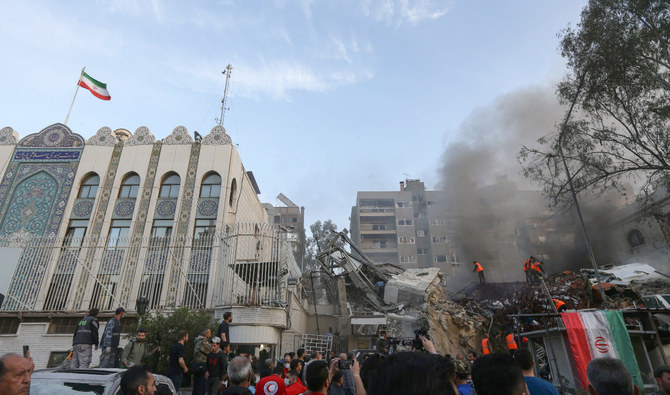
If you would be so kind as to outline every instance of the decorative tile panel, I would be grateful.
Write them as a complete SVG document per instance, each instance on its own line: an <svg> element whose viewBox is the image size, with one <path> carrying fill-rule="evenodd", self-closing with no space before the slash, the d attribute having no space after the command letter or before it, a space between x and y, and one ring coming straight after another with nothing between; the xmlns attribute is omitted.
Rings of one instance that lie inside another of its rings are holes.
<svg viewBox="0 0 670 395"><path fill-rule="evenodd" d="M103 127L98 130L96 134L87 140L86 144L93 146L101 146L114 147L117 142L116 136L112 132L111 128L107 127Z"/></svg>
<svg viewBox="0 0 670 395"><path fill-rule="evenodd" d="M85 198L80 198L75 201L72 209L70 217L76 219L89 219L93 209L95 199Z"/></svg>
<svg viewBox="0 0 670 395"><path fill-rule="evenodd" d="M113 214L113 219L132 219L133 214L135 207L135 198L119 198L115 203Z"/></svg>
<svg viewBox="0 0 670 395"><path fill-rule="evenodd" d="M196 214L197 218L216 218L218 211L218 199L206 198L200 198L197 205L197 212Z"/></svg>
<svg viewBox="0 0 670 395"><path fill-rule="evenodd" d="M43 237L46 243L50 244L57 235L74 180L84 142L82 137L74 133L64 124L54 124L37 133L28 136L18 142L0 185L0 235L7 236L11 239L22 238L27 234ZM13 302L3 305L3 309L34 308L51 253L36 256L33 248L26 247L19 260L7 294ZM12 130L4 129L1 134L10 140L15 136Z"/></svg>
<svg viewBox="0 0 670 395"><path fill-rule="evenodd" d="M163 139L163 144L168 145L181 145L190 144L194 142L188 131L184 126L178 126L173 130L171 134Z"/></svg>
<svg viewBox="0 0 670 395"><path fill-rule="evenodd" d="M153 144L149 165L146 174L139 205L138 212L132 232L130 248L129 249L130 256L121 277L122 278L120 300L122 305L126 306L130 304L132 300L131 298L132 284L137 268L137 263L147 220L156 173L162 146L162 142L157 142Z"/></svg>
<svg viewBox="0 0 670 395"><path fill-rule="evenodd" d="M162 198L157 200L154 217L164 219L173 219L175 216L177 203L177 199L173 198Z"/></svg>
<svg viewBox="0 0 670 395"><path fill-rule="evenodd" d="M0 145L15 145L17 144L19 139L18 140L19 134L10 127L6 127L4 128L0 129Z"/></svg>
<svg viewBox="0 0 670 395"><path fill-rule="evenodd" d="M188 231L190 215L192 210L197 171L200 154L201 144L192 143L187 173L182 194L181 205L177 219L176 230L175 234L177 242L185 239ZM177 291L179 286L180 272L183 270L181 264L183 260L184 250L180 248L174 251L172 264L170 271L166 302L167 306L176 306Z"/></svg>
<svg viewBox="0 0 670 395"><path fill-rule="evenodd" d="M138 128L132 136L127 140L125 144L126 146L145 145L149 145L153 144L157 141L154 136L147 127L143 126Z"/></svg>
<svg viewBox="0 0 670 395"><path fill-rule="evenodd" d="M230 137L222 126L216 125L211 131L202 141L202 145L228 145L233 143Z"/></svg>

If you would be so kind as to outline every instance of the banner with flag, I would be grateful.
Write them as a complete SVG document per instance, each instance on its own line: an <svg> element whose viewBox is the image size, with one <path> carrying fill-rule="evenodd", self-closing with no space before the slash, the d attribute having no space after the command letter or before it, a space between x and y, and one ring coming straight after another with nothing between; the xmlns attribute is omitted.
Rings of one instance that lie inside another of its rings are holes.
<svg viewBox="0 0 670 395"><path fill-rule="evenodd" d="M633 383L644 389L640 372L630 338L623 319L622 311L598 311L596 312L575 312L561 313L566 329L577 371L583 389L587 389L588 382L586 372L588 363L594 358L610 357L620 359L629 370L633 378Z"/></svg>
<svg viewBox="0 0 670 395"><path fill-rule="evenodd" d="M78 85L89 90L96 97L102 100L110 100L111 98L107 89L107 85L101 82L94 79L84 72L82 72Z"/></svg>

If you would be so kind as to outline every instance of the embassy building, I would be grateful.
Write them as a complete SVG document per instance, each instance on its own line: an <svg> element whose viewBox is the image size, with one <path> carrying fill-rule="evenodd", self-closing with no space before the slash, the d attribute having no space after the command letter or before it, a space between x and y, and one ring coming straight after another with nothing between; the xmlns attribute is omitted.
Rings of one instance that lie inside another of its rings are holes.
<svg viewBox="0 0 670 395"><path fill-rule="evenodd" d="M128 311L121 324L137 319L137 301L144 300L150 313L165 313L184 307L209 310L219 320L225 311L232 311L236 320L230 330L234 343L245 345L250 353L275 355L297 348L309 322L301 293L298 265L278 226L271 224L258 196L260 192L252 172L246 171L230 137L220 125L213 128L209 134L194 141L185 127L178 127L160 141L144 126L133 132L105 127L86 140L62 124L56 124L22 138L9 126L0 130L0 270L3 275L0 281L0 353L21 352L23 345L29 345L37 368L53 366L69 352L76 324L89 309L98 307L101 330L116 308L122 306ZM94 353L93 366L99 360Z"/></svg>

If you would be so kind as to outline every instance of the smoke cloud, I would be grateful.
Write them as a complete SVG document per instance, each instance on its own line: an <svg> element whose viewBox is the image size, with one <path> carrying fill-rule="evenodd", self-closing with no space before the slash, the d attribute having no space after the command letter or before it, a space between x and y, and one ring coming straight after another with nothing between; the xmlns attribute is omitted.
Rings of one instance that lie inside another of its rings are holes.
<svg viewBox="0 0 670 395"><path fill-rule="evenodd" d="M522 264L532 254L545 261L545 270L550 273L585 266L588 262L585 247L574 216L570 213L557 216L548 209L547 202L542 198L539 185L532 185L523 178L517 157L522 145L534 145L540 137L555 132L565 113L553 90L547 87L529 87L501 96L489 105L475 110L457 131L458 140L450 142L443 153L440 171L441 183L438 189L445 192L445 211L454 233L450 236L461 266L448 281L453 284L465 284L474 280L472 260L477 260L484 265L488 282L524 280ZM599 235L595 243L600 251L607 251L609 235L605 212L612 209L601 204L582 211L590 213L585 217L590 232ZM540 240L534 244L528 240Z"/></svg>

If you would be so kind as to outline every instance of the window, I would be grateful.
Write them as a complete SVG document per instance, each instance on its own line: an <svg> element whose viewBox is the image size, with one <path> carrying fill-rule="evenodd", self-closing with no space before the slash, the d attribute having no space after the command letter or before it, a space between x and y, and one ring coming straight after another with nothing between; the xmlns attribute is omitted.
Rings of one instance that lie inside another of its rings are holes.
<svg viewBox="0 0 670 395"><path fill-rule="evenodd" d="M372 230L386 230L386 225L384 224L373 224L372 226Z"/></svg>
<svg viewBox="0 0 670 395"><path fill-rule="evenodd" d="M424 218L425 216L425 214L423 213L414 213L414 218Z"/></svg>
<svg viewBox="0 0 670 395"><path fill-rule="evenodd" d="M397 201L396 203L396 207L401 208L403 208L412 207L412 206L411 202L407 201Z"/></svg>
<svg viewBox="0 0 670 395"><path fill-rule="evenodd" d="M216 225L216 221L211 219L196 219L195 223L194 236L195 238L199 238L210 237L215 233Z"/></svg>
<svg viewBox="0 0 670 395"><path fill-rule="evenodd" d="M179 175L173 173L166 177L163 181L160 188L159 197L164 198L178 198L179 195L180 179Z"/></svg>
<svg viewBox="0 0 670 395"><path fill-rule="evenodd" d="M434 225L442 225L446 224L446 219L442 218L434 218L431 220L431 224Z"/></svg>
<svg viewBox="0 0 670 395"><path fill-rule="evenodd" d="M20 319L13 317L0 317L0 334L16 334L20 323Z"/></svg>
<svg viewBox="0 0 670 395"><path fill-rule="evenodd" d="M171 236L172 232L173 222L175 221L171 220L154 220L152 229L151 233L151 237L155 240L159 239L163 240Z"/></svg>
<svg viewBox="0 0 670 395"><path fill-rule="evenodd" d="M221 184L221 178L218 174L214 173L209 173L203 180L200 191L200 198L211 198L220 196Z"/></svg>
<svg viewBox="0 0 670 395"><path fill-rule="evenodd" d="M436 244L446 244L447 242L447 237L445 236L442 236L438 237L432 237L432 242Z"/></svg>
<svg viewBox="0 0 670 395"><path fill-rule="evenodd" d="M60 366L65 360L68 356L69 355L69 351L52 351L50 354L47 364L47 368L54 368Z"/></svg>
<svg viewBox="0 0 670 395"><path fill-rule="evenodd" d="M81 185L79 192L79 198L83 198L94 199L96 196L100 180L98 174L91 174L85 178Z"/></svg>
<svg viewBox="0 0 670 395"><path fill-rule="evenodd" d="M430 252L428 248L417 248L417 254L420 255L426 255L430 254Z"/></svg>
<svg viewBox="0 0 670 395"><path fill-rule="evenodd" d="M415 238L413 237L398 237L398 243L403 244L415 244Z"/></svg>
<svg viewBox="0 0 670 395"><path fill-rule="evenodd" d="M66 232L63 247L81 247L87 228L88 224L88 220L71 220L68 228Z"/></svg>
<svg viewBox="0 0 670 395"><path fill-rule="evenodd" d="M231 206L232 207L235 195L236 195L237 191L236 179L233 179L231 184L231 188L229 200L229 206Z"/></svg>
<svg viewBox="0 0 670 395"><path fill-rule="evenodd" d="M112 220L108 238L108 247L121 247L127 245L131 220Z"/></svg>
<svg viewBox="0 0 670 395"><path fill-rule="evenodd" d="M419 237L425 237L425 230L417 230L416 232L416 236Z"/></svg>
<svg viewBox="0 0 670 395"><path fill-rule="evenodd" d="M416 261L416 256L412 255L410 256L400 256L400 262L403 263L415 263Z"/></svg>
<svg viewBox="0 0 670 395"><path fill-rule="evenodd" d="M434 262L436 263L447 262L447 258L446 255L437 255L435 256L434 257Z"/></svg>
<svg viewBox="0 0 670 395"><path fill-rule="evenodd" d="M53 317L47 331L48 334L73 334L78 324L81 320L81 317Z"/></svg>
<svg viewBox="0 0 670 395"><path fill-rule="evenodd" d="M412 219L398 219L397 222L398 225L401 226L411 226L413 222L412 223Z"/></svg>
<svg viewBox="0 0 670 395"><path fill-rule="evenodd" d="M118 198L136 198L138 193L140 181L140 177L136 174L132 173L132 174L126 177L122 183L119 193Z"/></svg>
<svg viewBox="0 0 670 395"><path fill-rule="evenodd" d="M644 237L640 231L636 229L632 229L628 234L628 240L631 247L632 248L634 248L645 244L646 243Z"/></svg>

